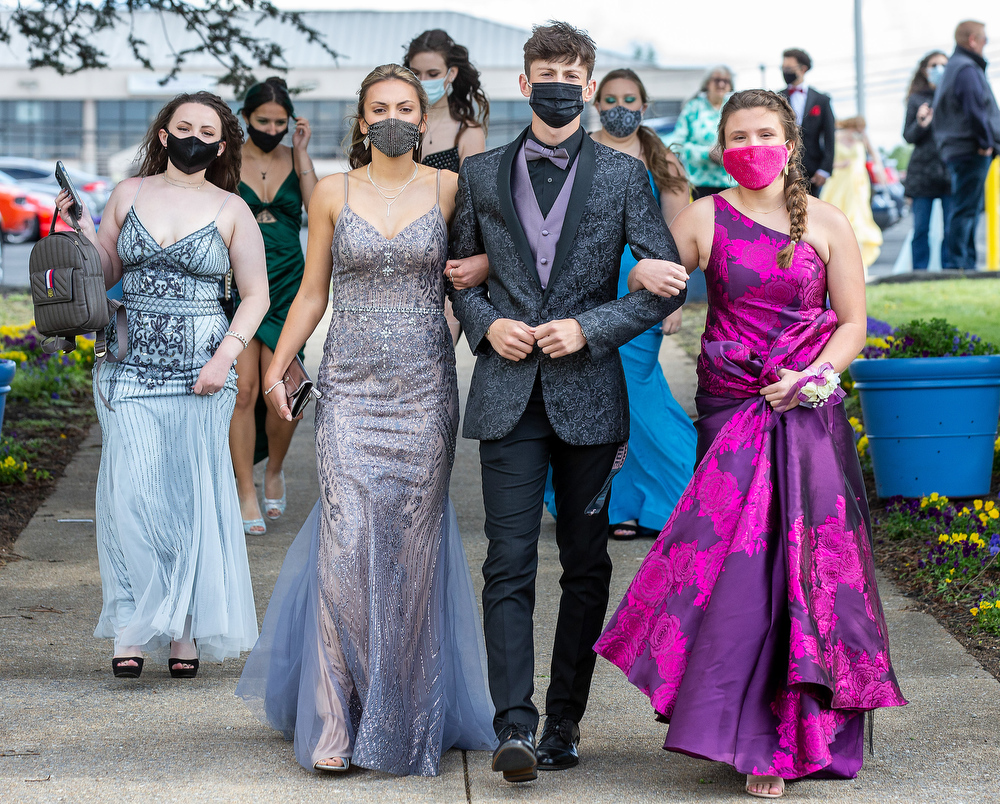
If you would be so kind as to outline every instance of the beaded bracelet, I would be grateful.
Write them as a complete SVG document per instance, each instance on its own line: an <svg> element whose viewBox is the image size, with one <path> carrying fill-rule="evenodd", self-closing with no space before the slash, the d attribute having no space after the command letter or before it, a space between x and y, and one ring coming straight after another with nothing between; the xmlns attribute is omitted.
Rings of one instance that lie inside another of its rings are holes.
<svg viewBox="0 0 1000 804"><path fill-rule="evenodd" d="M230 330L225 333L225 336L230 336L234 337L240 341L243 345L244 349L248 348L249 342L246 338L239 333L233 330Z"/></svg>

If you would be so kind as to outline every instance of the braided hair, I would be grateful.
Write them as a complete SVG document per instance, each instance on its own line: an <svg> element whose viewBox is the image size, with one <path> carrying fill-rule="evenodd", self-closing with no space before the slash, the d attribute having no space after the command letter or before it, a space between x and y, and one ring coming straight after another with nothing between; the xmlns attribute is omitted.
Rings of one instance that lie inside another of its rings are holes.
<svg viewBox="0 0 1000 804"><path fill-rule="evenodd" d="M668 193L678 192L686 194L689 190L687 178L677 164L668 159L667 147L656 133L649 127L640 125L637 131L642 153L653 175L654 181L660 191ZM649 96L639 76L631 68L614 69L603 77L597 88L595 95L595 104L599 101L604 87L611 80L624 79L636 84L641 101L645 105L649 103Z"/></svg>
<svg viewBox="0 0 1000 804"><path fill-rule="evenodd" d="M451 91L448 97L449 111L452 118L460 123L456 138L456 143L467 128L483 127L485 135L489 118L489 101L481 86L480 73L470 62L468 49L454 42L446 32L440 29L432 29L422 33L410 42L403 60L403 66L410 69L412 59L420 53L429 52L438 53L443 59L447 69L455 68L457 75L450 85Z"/></svg>
<svg viewBox="0 0 1000 804"><path fill-rule="evenodd" d="M790 239L788 244L780 250L777 256L777 265L782 268L790 267L794 253L795 246L803 237L807 229L807 210L809 194L801 163L802 144L795 113L787 100L779 94L764 89L752 89L734 93L722 108L718 132L718 139L721 148L725 149L727 121L734 112L751 109L761 108L774 112L778 115L786 140L795 145L789 156L784 182L786 205L790 221Z"/></svg>

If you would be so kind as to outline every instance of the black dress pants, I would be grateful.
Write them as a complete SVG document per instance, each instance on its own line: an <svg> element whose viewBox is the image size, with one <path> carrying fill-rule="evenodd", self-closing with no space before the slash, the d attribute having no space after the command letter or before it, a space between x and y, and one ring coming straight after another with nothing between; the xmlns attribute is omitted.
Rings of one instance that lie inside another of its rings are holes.
<svg viewBox="0 0 1000 804"><path fill-rule="evenodd" d="M483 570L484 578L483 605L490 688L496 711L494 724L497 733L513 722L535 731L540 716L532 701L534 673L533 618L539 535L547 471L551 462L558 515L556 537L562 571L560 582L562 590L552 655L550 680L545 713L581 721L585 710L596 659L593 647L602 630L607 609L612 565L607 551L608 523L607 503L599 515L587 516L584 511L610 473L618 445L573 446L558 438L546 416L540 383L538 379L522 418L510 434L499 440L481 442L480 449L488 551Z"/></svg>

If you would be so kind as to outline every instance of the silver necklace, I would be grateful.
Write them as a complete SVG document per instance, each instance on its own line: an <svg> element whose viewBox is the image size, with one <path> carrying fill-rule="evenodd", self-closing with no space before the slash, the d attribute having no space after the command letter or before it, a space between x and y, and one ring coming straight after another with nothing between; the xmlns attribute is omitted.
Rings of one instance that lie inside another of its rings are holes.
<svg viewBox="0 0 1000 804"><path fill-rule="evenodd" d="M165 182L171 185L185 189L198 189L204 185L206 181L204 178L199 184L191 184L175 181L177 180L171 180L164 172L163 177Z"/></svg>
<svg viewBox="0 0 1000 804"><path fill-rule="evenodd" d="M369 163L366 170L368 179L387 206L387 213L386 218L390 217L391 206L416 177L418 172L418 166L414 164L413 174L401 187L395 188L384 188L375 183L371 174L371 164Z"/></svg>

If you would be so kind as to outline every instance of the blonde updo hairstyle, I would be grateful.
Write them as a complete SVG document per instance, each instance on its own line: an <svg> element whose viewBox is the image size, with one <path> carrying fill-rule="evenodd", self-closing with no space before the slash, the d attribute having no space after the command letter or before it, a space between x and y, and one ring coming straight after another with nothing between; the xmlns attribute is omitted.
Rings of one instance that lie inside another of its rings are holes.
<svg viewBox="0 0 1000 804"><path fill-rule="evenodd" d="M358 93L359 100L349 141L348 154L350 167L354 169L372 163L371 147L364 144L365 135L361 130L360 123L365 117L365 105L368 94L373 86L383 81L398 80L407 84L415 91L420 107L421 120L427 114L429 106L428 96L421 83L409 69L397 64L386 64L375 68L363 81ZM414 160L420 163L420 144L414 154Z"/></svg>
<svg viewBox="0 0 1000 804"><path fill-rule="evenodd" d="M719 145L724 150L726 146L726 127L729 117L737 111L761 108L778 114L786 141L795 144L789 158L784 183L786 206L790 220L790 242L777 254L777 265L782 268L790 268L795 246L804 236L807 226L807 209L809 194L801 163L802 145L795 113L786 99L777 93L761 89L752 89L733 93L722 109L718 132Z"/></svg>

